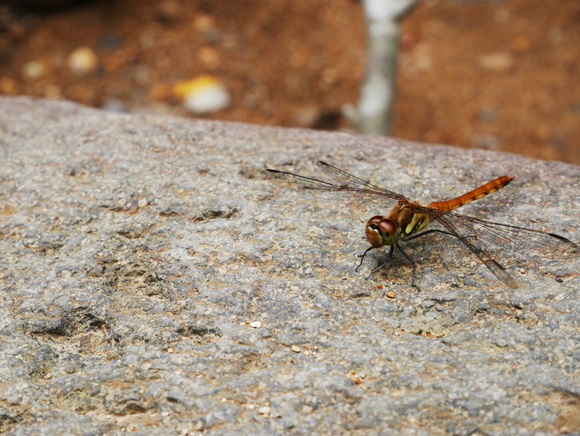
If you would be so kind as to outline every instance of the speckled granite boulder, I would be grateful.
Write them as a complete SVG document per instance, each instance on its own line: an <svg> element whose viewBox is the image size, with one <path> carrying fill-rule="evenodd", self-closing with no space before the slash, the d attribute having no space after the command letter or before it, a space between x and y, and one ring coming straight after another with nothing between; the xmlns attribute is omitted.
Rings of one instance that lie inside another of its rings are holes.
<svg viewBox="0 0 580 436"><path fill-rule="evenodd" d="M451 198L505 173L516 177L509 186L460 210L475 217L551 230L578 242L580 167L505 154L417 144L392 139L152 116L110 114L68 103L20 98L1 98L0 109L0 433L13 435L110 434L162 435L189 434L448 434L533 435L580 431L579 259L535 261L507 253L502 257L520 286L509 290L451 238L426 236L405 246L419 264L416 279L421 290L410 288L410 265L399 255L389 270L365 278L384 253L369 254L360 273L353 272L366 245L363 226L370 216L387 213L393 204L316 191L300 190L263 176L262 169L272 167L318 175L314 162L322 159L418 200Z"/></svg>

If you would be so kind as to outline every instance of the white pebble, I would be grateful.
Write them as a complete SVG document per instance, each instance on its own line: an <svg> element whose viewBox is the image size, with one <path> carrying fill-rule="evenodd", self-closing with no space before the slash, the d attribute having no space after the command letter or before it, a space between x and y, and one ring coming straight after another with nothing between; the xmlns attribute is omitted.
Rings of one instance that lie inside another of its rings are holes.
<svg viewBox="0 0 580 436"><path fill-rule="evenodd" d="M67 64L74 73L78 75L83 75L95 71L98 65L98 58L94 51L88 47L81 46L74 50L69 56L67 60Z"/></svg>

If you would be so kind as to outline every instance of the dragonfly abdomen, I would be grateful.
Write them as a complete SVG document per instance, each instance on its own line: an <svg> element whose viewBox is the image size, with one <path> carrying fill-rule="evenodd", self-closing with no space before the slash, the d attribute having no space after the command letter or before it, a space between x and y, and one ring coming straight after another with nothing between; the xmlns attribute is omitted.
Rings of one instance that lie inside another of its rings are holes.
<svg viewBox="0 0 580 436"><path fill-rule="evenodd" d="M428 207L448 212L473 201L488 195L508 185L514 177L508 176L501 176L467 193L453 199L449 200L430 203Z"/></svg>

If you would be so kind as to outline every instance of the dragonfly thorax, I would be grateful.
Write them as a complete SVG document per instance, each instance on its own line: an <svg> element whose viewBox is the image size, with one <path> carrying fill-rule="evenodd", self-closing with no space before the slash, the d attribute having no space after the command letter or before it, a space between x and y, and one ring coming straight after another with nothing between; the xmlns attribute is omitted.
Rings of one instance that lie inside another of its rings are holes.
<svg viewBox="0 0 580 436"><path fill-rule="evenodd" d="M367 222L366 229L366 235L369 242L374 248L378 248L384 245L392 246L397 241L399 234L399 230L397 225L393 220L379 216L374 216Z"/></svg>
<svg viewBox="0 0 580 436"><path fill-rule="evenodd" d="M395 222L399 230L400 236L405 237L420 231L428 225L431 221L427 215L423 213L419 213L414 210L414 206L419 206L413 203L405 203L401 202L393 208L387 218Z"/></svg>

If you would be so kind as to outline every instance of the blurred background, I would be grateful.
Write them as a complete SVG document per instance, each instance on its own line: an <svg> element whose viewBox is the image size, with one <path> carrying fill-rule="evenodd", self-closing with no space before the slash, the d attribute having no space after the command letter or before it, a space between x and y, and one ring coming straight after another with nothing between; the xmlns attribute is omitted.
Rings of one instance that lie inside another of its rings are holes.
<svg viewBox="0 0 580 436"><path fill-rule="evenodd" d="M110 111L164 113L190 117L320 129L356 131L356 125L345 114L345 106L357 106L366 65L367 30L363 5L357 0L22 0L0 3L0 94L68 99ZM540 158L580 163L580 0L420 0L400 21L399 49L392 131L392 136L414 141L501 150Z"/></svg>

